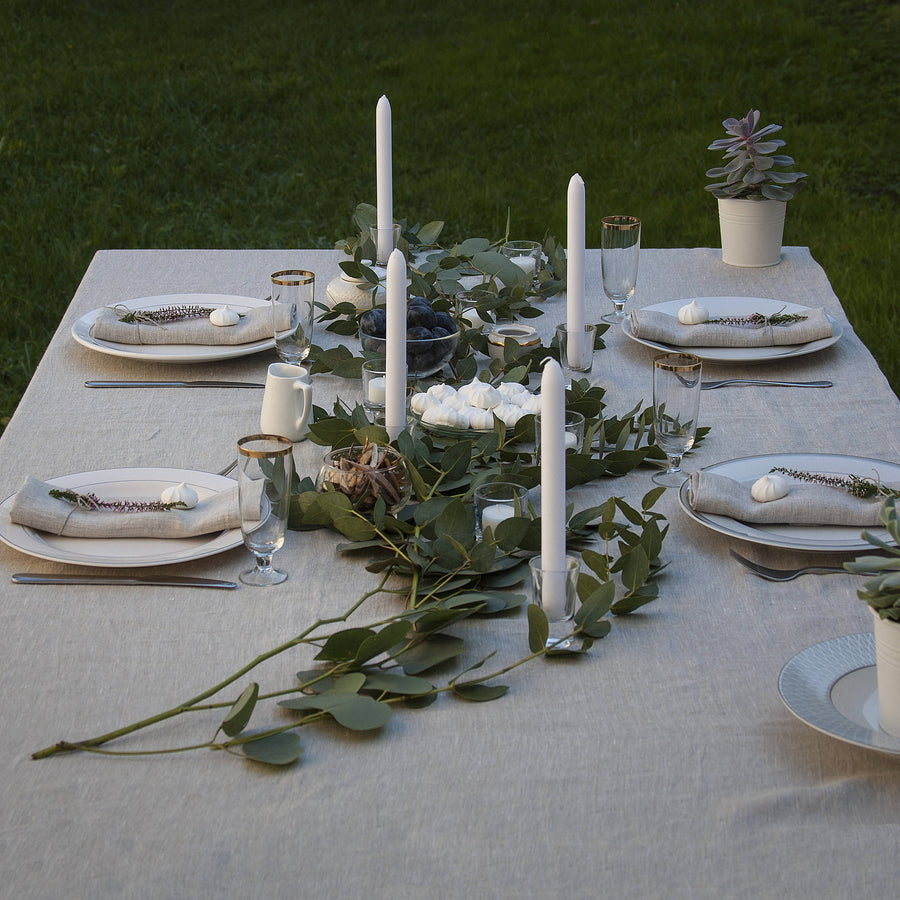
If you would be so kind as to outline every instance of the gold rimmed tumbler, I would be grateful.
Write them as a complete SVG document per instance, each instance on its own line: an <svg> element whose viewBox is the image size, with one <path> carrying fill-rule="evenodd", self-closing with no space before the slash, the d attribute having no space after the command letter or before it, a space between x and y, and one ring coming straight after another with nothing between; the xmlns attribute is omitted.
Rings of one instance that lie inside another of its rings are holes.
<svg viewBox="0 0 900 900"><path fill-rule="evenodd" d="M313 330L314 310L315 274L305 270L283 270L271 274L271 299L276 353L284 363L301 364L309 354ZM290 309L290 324L286 329L278 316L278 304L288 305Z"/></svg>
<svg viewBox="0 0 900 900"><path fill-rule="evenodd" d="M274 568L272 562L273 554L283 546L289 511L293 470L292 443L288 438L276 435L256 434L238 439L237 446L239 496L242 536L246 547L254 554L256 564L254 568L240 574L240 580L247 585L264 586L279 584L287 579L287 574Z"/></svg>
<svg viewBox="0 0 900 900"><path fill-rule="evenodd" d="M687 477L681 468L682 456L693 446L696 434L701 388L702 363L698 357L687 353L671 352L655 356L653 360L653 418L656 444L668 455L668 465L666 470L652 476L652 482L667 487L679 487Z"/></svg>

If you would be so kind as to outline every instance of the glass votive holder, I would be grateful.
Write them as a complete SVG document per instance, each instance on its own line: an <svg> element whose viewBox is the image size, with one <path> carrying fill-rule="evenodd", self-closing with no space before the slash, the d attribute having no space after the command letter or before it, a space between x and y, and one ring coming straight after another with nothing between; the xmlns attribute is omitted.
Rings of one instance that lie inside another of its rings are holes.
<svg viewBox="0 0 900 900"><path fill-rule="evenodd" d="M594 345L596 332L596 326L592 324L585 324L582 332L571 332L566 324L557 325L556 333L560 354L560 360L564 375L566 387L571 387L572 379L589 376L592 370Z"/></svg>
<svg viewBox="0 0 900 900"><path fill-rule="evenodd" d="M482 541L485 531L494 529L504 520L513 517L522 517L525 513L525 500L527 491L524 486L507 482L494 482L480 485L474 490L475 514L475 534L476 540Z"/></svg>
<svg viewBox="0 0 900 900"><path fill-rule="evenodd" d="M535 241L506 241L501 248L501 253L521 269L526 276L528 285L531 286L536 282L540 268L542 256L542 245Z"/></svg>
<svg viewBox="0 0 900 900"><path fill-rule="evenodd" d="M585 419L584 415L575 411L566 411L565 416L565 431L564 436L566 452L580 452L583 448L585 428ZM539 412L535 418L536 458L536 464L540 462L540 449L541 415Z"/></svg>
<svg viewBox="0 0 900 900"><path fill-rule="evenodd" d="M532 582L532 602L543 610L551 626L550 633L545 645L547 649L564 649L571 645L571 641L564 639L569 630L567 626L552 628L554 624L569 622L574 617L577 597L577 585L580 569L579 560L575 557L566 555L565 560L565 571L551 571L543 568L542 556L533 557L529 562Z"/></svg>
<svg viewBox="0 0 900 900"><path fill-rule="evenodd" d="M391 252L399 246L401 234L401 224L395 224L388 228L380 228L376 225L369 225L370 238L374 246L373 262L377 265L386 266Z"/></svg>
<svg viewBox="0 0 900 900"><path fill-rule="evenodd" d="M385 408L386 390L386 377L385 360L380 358L365 361L362 366L363 406L368 410L383 412Z"/></svg>

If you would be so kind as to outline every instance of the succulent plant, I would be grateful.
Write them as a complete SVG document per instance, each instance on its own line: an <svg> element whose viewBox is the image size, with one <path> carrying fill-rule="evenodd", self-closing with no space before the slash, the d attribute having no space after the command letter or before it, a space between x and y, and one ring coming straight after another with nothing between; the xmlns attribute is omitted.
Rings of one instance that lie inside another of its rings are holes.
<svg viewBox="0 0 900 900"><path fill-rule="evenodd" d="M726 180L707 185L705 189L718 198L762 200L769 199L786 201L805 186L806 173L781 171L779 167L794 166L794 160L789 156L774 153L786 143L780 139L762 139L782 129L780 125L771 124L756 130L760 117L760 111L751 109L743 119L728 118L722 123L729 137L716 140L707 149L725 151L724 160L731 160L723 167L712 168L706 172L707 177Z"/></svg>
<svg viewBox="0 0 900 900"><path fill-rule="evenodd" d="M900 622L900 511L897 506L898 501L897 497L888 497L883 505L879 516L894 543L893 546L866 531L862 536L889 556L863 556L844 564L844 568L853 573L872 575L857 592L859 598L867 602L878 614L881 618Z"/></svg>

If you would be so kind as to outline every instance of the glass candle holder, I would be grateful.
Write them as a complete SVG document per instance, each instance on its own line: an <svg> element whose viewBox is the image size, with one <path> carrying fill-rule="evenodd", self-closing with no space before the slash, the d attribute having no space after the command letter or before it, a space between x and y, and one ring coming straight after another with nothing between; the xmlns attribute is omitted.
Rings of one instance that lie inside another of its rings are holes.
<svg viewBox="0 0 900 900"><path fill-rule="evenodd" d="M526 277L526 284L531 287L536 283L540 269L542 254L542 247L540 243L535 241L506 241L501 248L501 253L522 270Z"/></svg>
<svg viewBox="0 0 900 900"><path fill-rule="evenodd" d="M386 380L385 360L381 358L365 361L362 366L363 404L367 410L383 412L385 408Z"/></svg>
<svg viewBox="0 0 900 900"><path fill-rule="evenodd" d="M571 640L566 640L565 636L571 629L565 624L574 618L577 596L577 585L580 568L580 561L572 556L565 556L566 571L550 571L543 568L541 555L529 560L532 583L532 602L543 610L550 624L550 634L545 645L547 649L564 649L571 645Z"/></svg>
<svg viewBox="0 0 900 900"><path fill-rule="evenodd" d="M575 333L569 330L565 323L557 326L556 332L566 387L571 387L572 379L589 376L592 370L594 345L596 332L596 326L592 324L585 324L582 331Z"/></svg>
<svg viewBox="0 0 900 900"><path fill-rule="evenodd" d="M525 512L525 503L527 491L524 486L507 482L495 482L481 485L474 490L475 514L475 535L477 540L483 540L485 531L491 532L503 521L509 518L523 516Z"/></svg>
<svg viewBox="0 0 900 900"><path fill-rule="evenodd" d="M580 452L583 448L585 428L585 419L584 415L575 411L567 411L565 415L565 452ZM536 459L540 460L540 431L541 415L539 412L535 418L536 446Z"/></svg>

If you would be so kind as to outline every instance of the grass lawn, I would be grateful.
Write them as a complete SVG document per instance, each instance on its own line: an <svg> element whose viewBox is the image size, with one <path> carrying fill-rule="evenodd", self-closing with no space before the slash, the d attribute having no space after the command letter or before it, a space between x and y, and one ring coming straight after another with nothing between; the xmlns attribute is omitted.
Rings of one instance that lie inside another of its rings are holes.
<svg viewBox="0 0 900 900"><path fill-rule="evenodd" d="M328 247L351 230L351 212L359 201L375 202L374 108L383 92L393 106L395 214L413 221L446 220L445 236L502 235L509 209L516 235L565 235L565 184L577 170L588 185L587 246L599 246L599 218L610 211L640 215L646 247L720 246L715 201L704 189L706 169L719 162L706 145L723 134L721 120L760 107L764 123L775 121L810 185L788 207L785 244L807 245L826 270L854 326L900 392L900 314L898 310L898 57L900 5L872 0L760 0L752 4L690 0L605 0L519 4L445 0L438 4L312 0L142 0L0 0L0 254L0 427L6 423L95 250L107 248L222 247Z"/></svg>

